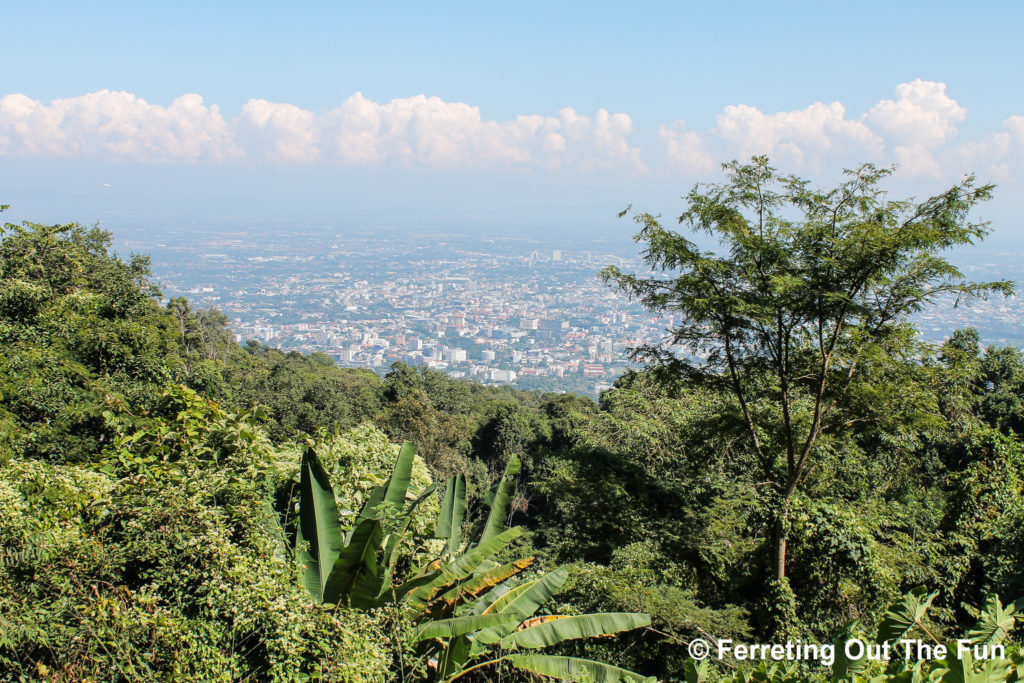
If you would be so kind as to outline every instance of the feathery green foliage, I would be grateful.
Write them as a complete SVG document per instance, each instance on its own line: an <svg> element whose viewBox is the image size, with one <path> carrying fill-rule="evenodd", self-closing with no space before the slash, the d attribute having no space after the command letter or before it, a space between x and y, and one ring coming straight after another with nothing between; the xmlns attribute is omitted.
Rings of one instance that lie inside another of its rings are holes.
<svg viewBox="0 0 1024 683"><path fill-rule="evenodd" d="M686 197L688 206L678 222L719 241L725 253L705 251L681 234L664 228L652 214L638 214L636 240L645 243L644 259L657 274L651 277L624 273L610 266L602 276L650 310L680 315L681 321L663 343L643 345L632 352L635 359L651 361L668 381L713 387L732 396L737 414L734 420L764 481L772 483L763 504L772 513L775 579L785 578L792 502L807 474L849 428L867 422L924 426L938 416L933 395L919 389L911 359L917 352L908 317L941 295L964 300L994 292L1013 293L1010 282L971 283L941 253L953 247L971 244L988 234L987 225L969 220L971 209L992 196L992 185L976 185L973 177L923 202L889 200L881 184L893 171L868 164L847 172L847 179L833 189L817 190L806 179L780 174L765 157L756 157L748 164L726 163L727 183L695 187Z"/></svg>

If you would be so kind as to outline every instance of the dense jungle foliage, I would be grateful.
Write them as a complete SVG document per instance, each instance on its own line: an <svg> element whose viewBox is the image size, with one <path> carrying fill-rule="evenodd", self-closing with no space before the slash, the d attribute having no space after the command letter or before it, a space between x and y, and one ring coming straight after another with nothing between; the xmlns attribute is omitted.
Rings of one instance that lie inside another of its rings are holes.
<svg viewBox="0 0 1024 683"><path fill-rule="evenodd" d="M0 675L4 680L408 680L536 680L539 674L576 680L821 680L887 676L887 680L1018 680L1017 614L1024 591L1024 360L1018 348L983 347L974 330L958 330L938 349L917 343L902 317L887 321L883 343L861 351L853 398L842 398L839 425L820 439L787 500L777 495L788 474L778 379L754 352L759 337L748 334L742 388L747 420L733 385L658 363L624 376L600 400L487 387L397 363L382 380L368 371L340 369L328 358L234 343L223 315L174 299L161 303L144 257L120 258L110 251L110 235L94 227L24 225L4 227L0 260ZM833 667L690 661L691 639L827 643L856 634L881 643L912 633L942 644L959 638L1010 646L1005 660L975 663L961 658L884 665L844 661ZM807 430L813 405L794 389L791 414L795 428ZM663 247L677 236L647 221L646 241ZM854 408L871 402L894 409L859 420ZM785 541L785 572L779 575L779 534Z"/></svg>

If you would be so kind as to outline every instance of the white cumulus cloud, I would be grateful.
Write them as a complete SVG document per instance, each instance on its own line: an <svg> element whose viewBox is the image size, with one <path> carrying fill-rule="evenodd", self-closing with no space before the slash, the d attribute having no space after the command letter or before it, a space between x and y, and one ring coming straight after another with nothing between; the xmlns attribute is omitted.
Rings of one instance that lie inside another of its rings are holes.
<svg viewBox="0 0 1024 683"><path fill-rule="evenodd" d="M784 165L819 169L823 158L836 155L845 156L849 150L857 150L862 158L877 155L881 149L881 141L864 123L846 118L844 106L838 102L827 104L818 102L800 110L766 114L753 107L742 105L727 106L717 118L714 134L740 157L744 158L757 154L766 154Z"/></svg>
<svg viewBox="0 0 1024 683"><path fill-rule="evenodd" d="M866 122L874 129L883 133L887 139L901 144L925 147L936 147L956 135L956 125L966 118L966 109L945 93L945 84L917 79L913 82L900 84L896 89L897 99L882 100L871 108L866 115Z"/></svg>
<svg viewBox="0 0 1024 683"><path fill-rule="evenodd" d="M530 164L538 161L533 152L533 141L543 129L557 126L553 119L539 116L521 116L506 122L484 120L478 108L464 103L450 103L435 97L418 96L395 99L383 104L376 103L357 93L321 118L326 151L343 163L376 163L391 159L406 165L423 165L443 168L493 164Z"/></svg>
<svg viewBox="0 0 1024 683"><path fill-rule="evenodd" d="M998 158L1008 155L1012 140L1024 137L1024 117L1012 117L1005 123L1003 132L991 135L982 140L954 145L958 125L966 119L967 109L946 93L945 83L917 80L896 86L894 98L881 100L860 115L851 116L841 102L814 103L802 109L768 113L746 104L728 105L720 112L713 128L702 131L687 130L681 121L659 128L664 153L669 165L693 172L705 171L711 162L764 154L786 169L818 171L870 161L883 164L898 163L902 175L952 176L979 165L997 175L1005 170L1007 164Z"/></svg>
<svg viewBox="0 0 1024 683"><path fill-rule="evenodd" d="M630 147L627 138L632 132L632 122L626 114L611 114L602 109L593 117L582 116L570 108L561 110L558 116L522 115L507 121L485 120L478 107L419 95L378 104L357 93L321 118L325 151L344 163L372 163L394 160L406 165L421 165L443 168L492 165L507 166L576 167L581 170L604 169L643 170L639 149Z"/></svg>
<svg viewBox="0 0 1024 683"><path fill-rule="evenodd" d="M0 98L0 154L28 157L45 156L93 156L127 160L150 161L211 159L217 161L239 157L243 153L235 143L230 129L216 106L207 107L200 96L193 94L182 95L166 107L149 103L130 93L104 90L77 97L58 99L46 105L21 94L11 94Z"/></svg>
<svg viewBox="0 0 1024 683"><path fill-rule="evenodd" d="M320 134L314 114L290 104L276 103L260 99L254 99L247 102L243 107L241 115L235 120L233 127L239 139L253 157L264 157L274 162L297 163L317 161L320 157Z"/></svg>
<svg viewBox="0 0 1024 683"><path fill-rule="evenodd" d="M687 173L698 174L711 172L721 160L710 153L708 136L686 129L685 122L679 120L670 125L660 125L658 135L665 147L666 154L671 164L680 168Z"/></svg>

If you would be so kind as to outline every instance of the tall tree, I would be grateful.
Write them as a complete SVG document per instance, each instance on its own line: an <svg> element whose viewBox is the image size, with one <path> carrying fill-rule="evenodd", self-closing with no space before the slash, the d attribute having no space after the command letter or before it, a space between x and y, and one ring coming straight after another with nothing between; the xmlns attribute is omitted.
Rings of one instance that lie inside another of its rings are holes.
<svg viewBox="0 0 1024 683"><path fill-rule="evenodd" d="M765 481L765 494L773 524L773 561L776 580L785 578L789 516L794 497L820 457L841 444L834 437L867 423L906 421L915 413L937 413L924 392L916 393L906 374L914 370L919 349L909 317L940 296L957 301L994 292L1012 293L1011 282L971 283L942 255L946 250L980 240L988 233L988 224L968 219L971 209L992 196L992 185L976 185L973 177L921 202L888 199L881 184L894 170L867 164L845 173L845 180L831 189L814 189L808 180L779 173L765 157L754 157L750 164L726 163L726 183L698 185L686 196L688 206L678 222L719 242L721 252L705 251L646 212L634 216L640 228L634 240L645 243L643 255L654 274L628 274L610 266L602 276L652 311L674 315L678 321L664 341L634 349L633 358L650 362L663 377L688 380L717 387L731 395L754 461Z"/></svg>

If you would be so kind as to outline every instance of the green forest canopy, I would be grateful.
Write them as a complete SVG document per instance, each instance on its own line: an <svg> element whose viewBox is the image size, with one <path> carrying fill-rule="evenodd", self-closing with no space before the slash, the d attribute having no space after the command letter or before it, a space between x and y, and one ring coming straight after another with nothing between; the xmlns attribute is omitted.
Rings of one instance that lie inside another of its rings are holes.
<svg viewBox="0 0 1024 683"><path fill-rule="evenodd" d="M0 668L10 679L231 680L414 680L435 675L411 643L414 624L394 609L317 608L299 582L288 546L280 544L306 446L320 454L342 510L358 510L373 487L388 477L400 440L416 441L421 484L466 480L466 534L485 524L489 494L511 457L523 462L509 492L507 521L525 528L501 561L530 556L536 560L509 581L529 581L559 566L568 578L548 608L560 614L649 613L652 625L607 639L563 641L555 654L603 661L665 681L685 678L688 640L709 635L746 642L791 636L826 642L852 619L873 634L899 596L922 584L938 591L927 614L927 631L942 640L967 634L994 594L1008 602L1024 593L1024 451L1024 361L1016 348L983 348L974 330L956 330L940 349L917 343L904 317L893 316L880 336L854 332L869 319L861 314L836 337L834 372L859 368L814 443L788 499L777 493L791 478L784 404L799 444L813 428L816 397L804 378L822 347L791 334L789 366L771 364L780 339L766 322L780 296L803 326L814 295L803 282L822 235L791 250L786 240L810 239L797 224L779 223L771 240L744 233L728 201L749 202L750 192L729 200L719 187L689 197L739 241L730 258L693 252L690 260L663 261L670 249L692 249L682 237L643 219L641 238L655 262L675 268L689 263L752 285L713 309L729 313L723 333L743 335L739 393L727 367L681 368L664 355L650 369L625 375L596 403L583 397L489 388L397 363L386 377L336 367L329 359L234 343L222 314L192 310L183 298L160 304L145 257L122 259L111 253L108 233L80 226L6 225L0 247L0 560ZM954 220L905 241L906 254L937 244L983 233ZM395 555L399 573L432 547L426 522ZM811 217L827 197L784 178L780 201L804 201ZM960 188L964 195L939 195L961 222L983 188ZM761 254L772 255L777 274L755 287ZM933 274L956 277L939 263L907 257L901 264L925 263ZM784 581L777 570L780 529L787 543ZM880 243L888 239L884 222L868 229ZM733 168L740 175L770 172L756 165ZM800 677L832 675L813 666ZM680 306L667 297L648 305Z"/></svg>

